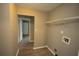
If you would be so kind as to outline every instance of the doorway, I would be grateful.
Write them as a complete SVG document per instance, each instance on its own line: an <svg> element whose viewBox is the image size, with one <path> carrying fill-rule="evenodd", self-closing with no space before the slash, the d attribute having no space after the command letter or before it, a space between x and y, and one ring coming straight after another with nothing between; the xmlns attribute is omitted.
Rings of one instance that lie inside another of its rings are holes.
<svg viewBox="0 0 79 59"><path fill-rule="evenodd" d="M26 48L28 44L28 43L32 43L34 46L34 16L30 16L22 15L18 15L18 29L19 27L18 32L18 36L19 40L18 38L19 45L19 48Z"/></svg>

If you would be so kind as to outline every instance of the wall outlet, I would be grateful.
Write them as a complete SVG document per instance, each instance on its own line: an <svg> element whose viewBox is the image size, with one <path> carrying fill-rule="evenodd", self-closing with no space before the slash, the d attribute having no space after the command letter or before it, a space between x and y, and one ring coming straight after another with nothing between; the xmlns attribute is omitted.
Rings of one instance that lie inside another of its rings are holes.
<svg viewBox="0 0 79 59"><path fill-rule="evenodd" d="M58 50L54 48L55 56L58 56L57 51Z"/></svg>

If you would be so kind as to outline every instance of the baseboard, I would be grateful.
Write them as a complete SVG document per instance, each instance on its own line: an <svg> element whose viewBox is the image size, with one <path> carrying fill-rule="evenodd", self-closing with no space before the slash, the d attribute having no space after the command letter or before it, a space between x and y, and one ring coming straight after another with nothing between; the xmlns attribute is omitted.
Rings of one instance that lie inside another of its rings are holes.
<svg viewBox="0 0 79 59"><path fill-rule="evenodd" d="M55 53L51 50L53 49L51 49L47 46L46 46L51 53L55 56Z"/></svg>
<svg viewBox="0 0 79 59"><path fill-rule="evenodd" d="M44 48L47 46L42 46L38 47L34 47L33 49L37 49Z"/></svg>
<svg viewBox="0 0 79 59"><path fill-rule="evenodd" d="M16 55L17 56L18 56L19 50L18 48Z"/></svg>
<svg viewBox="0 0 79 59"><path fill-rule="evenodd" d="M51 49L47 46L42 46L33 48L34 49L46 48L44 47L48 48L48 49L55 57L55 53L51 50L53 49Z"/></svg>

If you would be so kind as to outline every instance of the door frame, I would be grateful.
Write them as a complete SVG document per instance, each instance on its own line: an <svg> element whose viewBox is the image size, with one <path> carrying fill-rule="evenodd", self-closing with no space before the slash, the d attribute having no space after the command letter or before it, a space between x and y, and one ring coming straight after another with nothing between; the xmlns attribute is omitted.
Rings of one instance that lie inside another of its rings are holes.
<svg viewBox="0 0 79 59"><path fill-rule="evenodd" d="M20 19L19 21L19 17L22 17L20 16L25 17L32 19L31 18L34 20L34 16L21 15L17 14L19 24L17 25L21 27L18 27L18 33L19 31L18 36L18 41L21 42L23 38L22 35L22 21L24 21ZM30 30L29 31L29 42L31 42L30 37ZM29 21L29 27L28 25L29 29L30 29L30 20ZM34 38L33 37L33 39L34 39Z"/></svg>

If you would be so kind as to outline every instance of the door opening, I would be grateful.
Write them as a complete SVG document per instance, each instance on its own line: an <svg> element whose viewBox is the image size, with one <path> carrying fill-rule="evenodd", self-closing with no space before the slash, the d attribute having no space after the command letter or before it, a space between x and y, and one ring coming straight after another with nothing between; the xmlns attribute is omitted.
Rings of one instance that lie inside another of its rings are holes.
<svg viewBox="0 0 79 59"><path fill-rule="evenodd" d="M31 42L31 44L32 42L34 46L34 16L30 16L22 15L18 15L18 33L19 31L18 36L19 36L18 39L19 37L18 41L20 45L20 48L24 47L28 47L26 45Z"/></svg>

